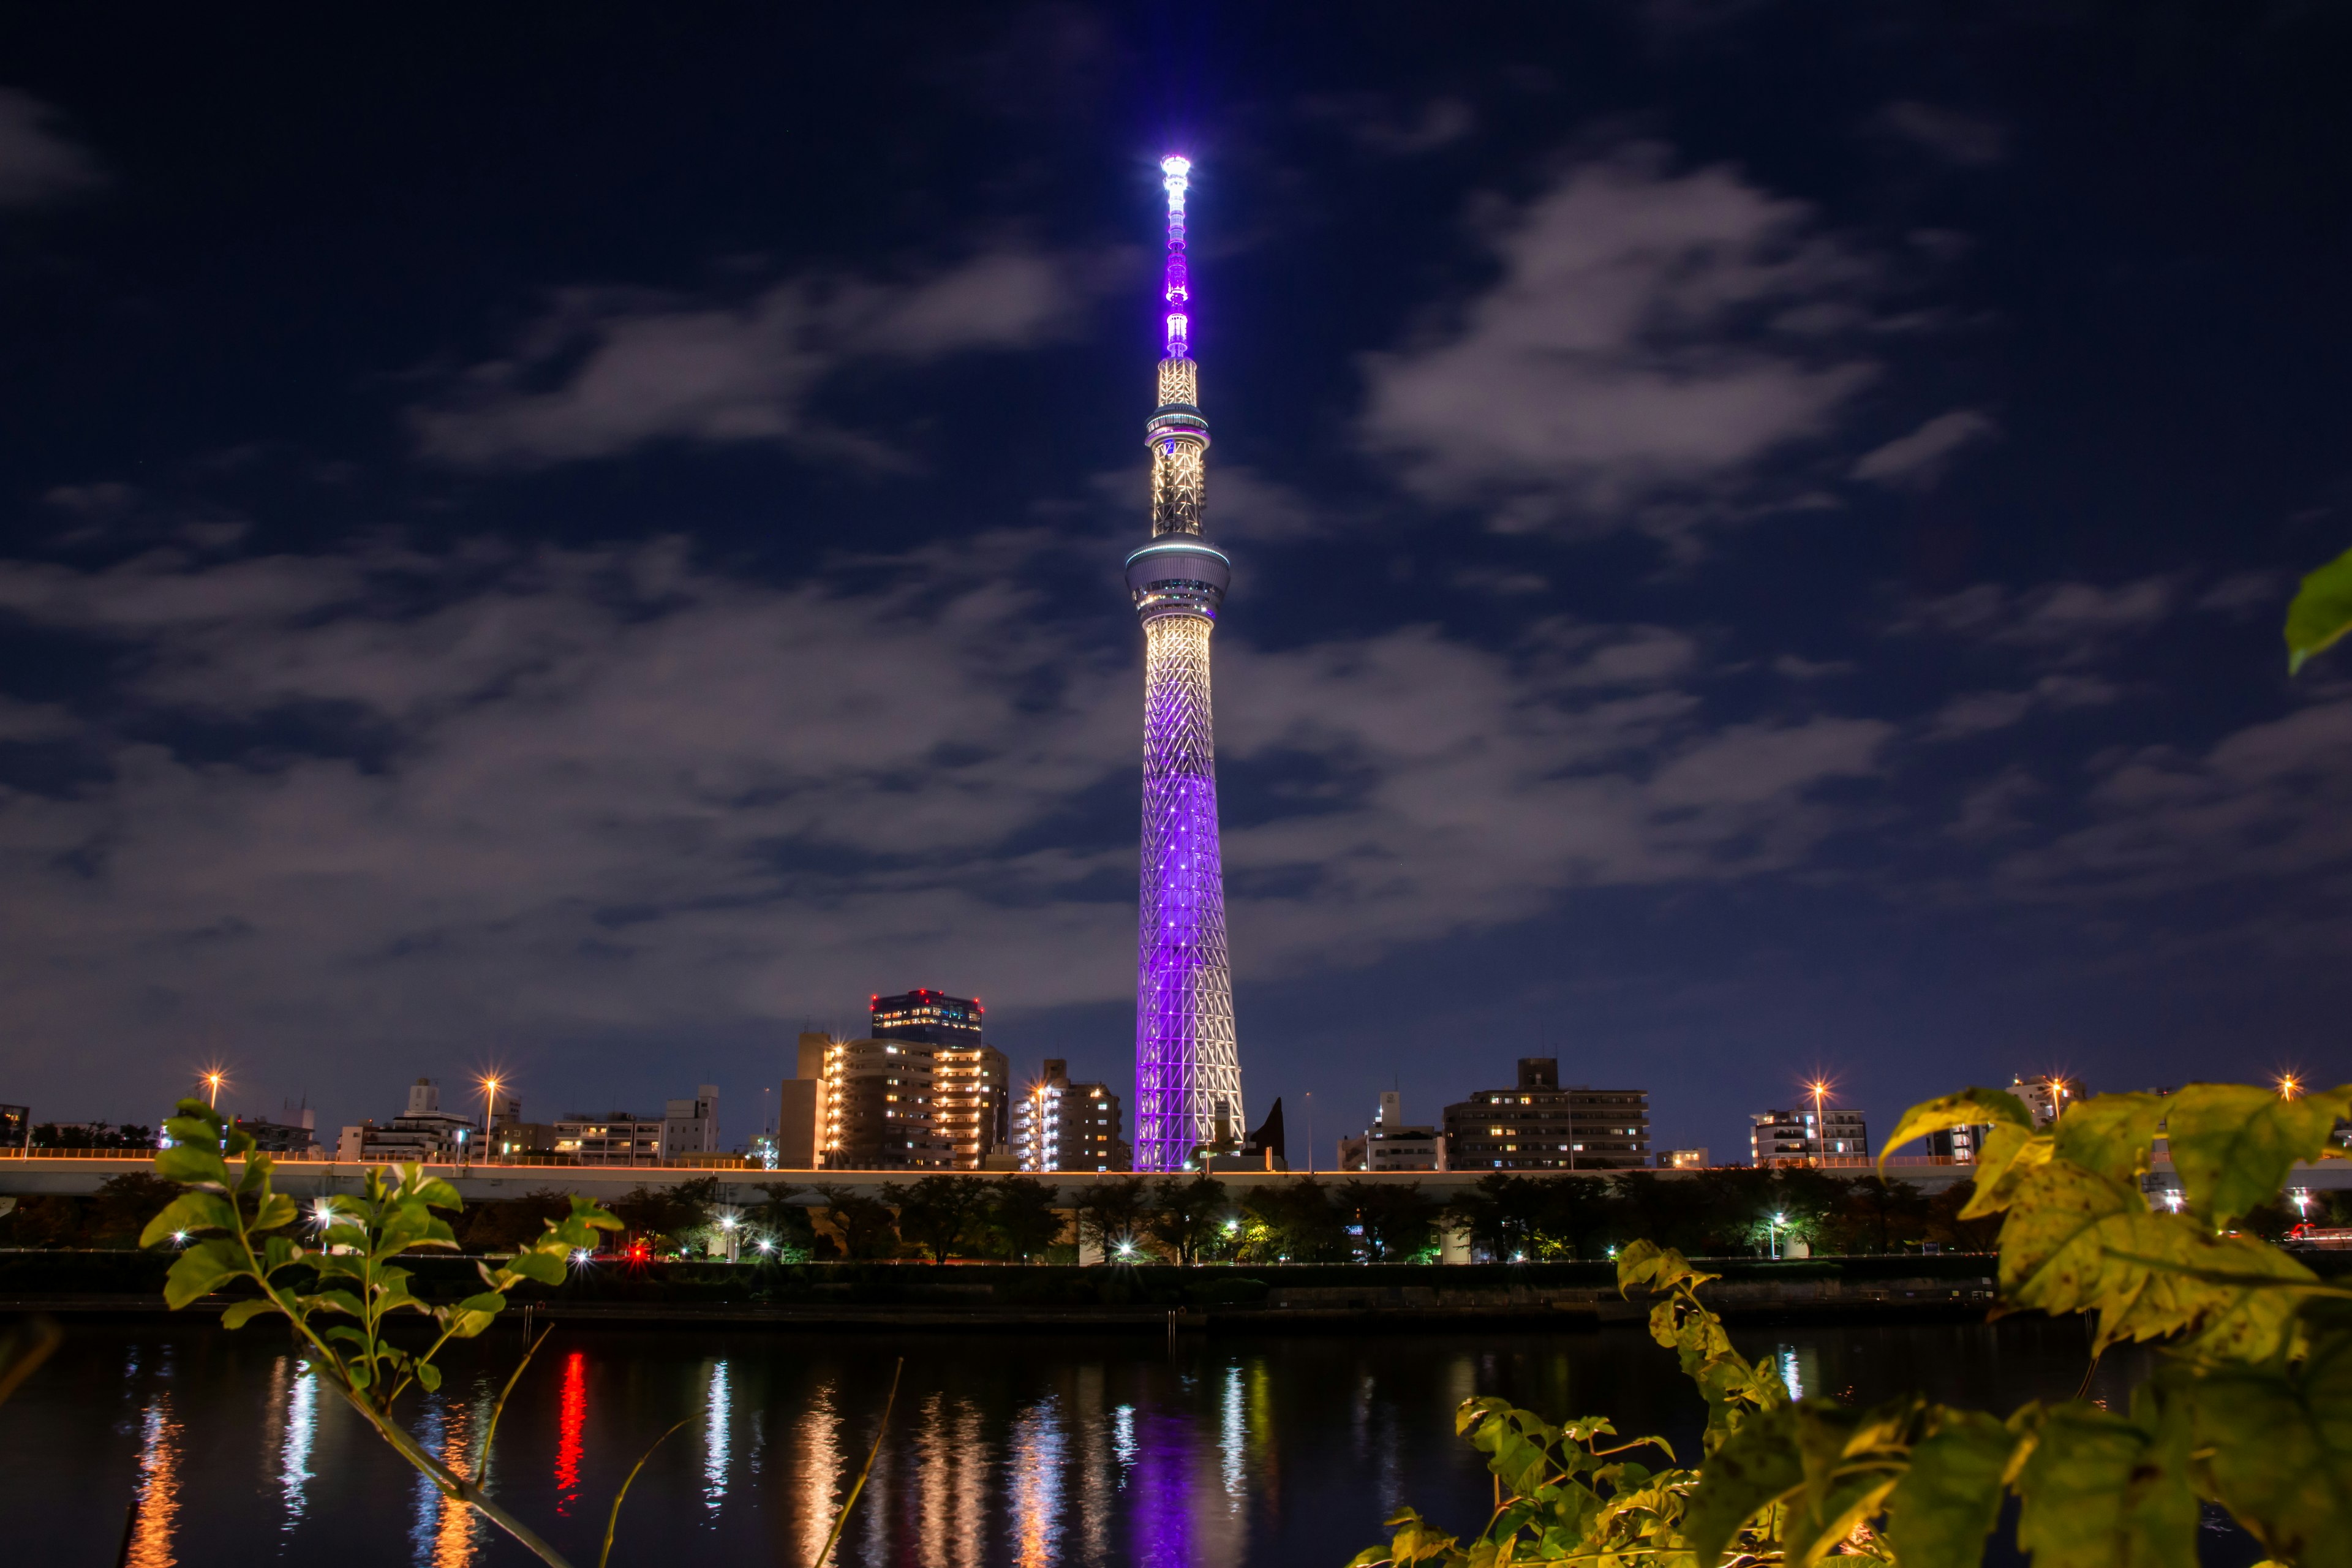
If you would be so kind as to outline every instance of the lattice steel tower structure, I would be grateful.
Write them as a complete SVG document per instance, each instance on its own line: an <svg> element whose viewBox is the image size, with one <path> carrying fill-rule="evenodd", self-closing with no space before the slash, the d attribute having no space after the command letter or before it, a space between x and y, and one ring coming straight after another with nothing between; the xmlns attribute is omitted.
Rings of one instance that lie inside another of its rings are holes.
<svg viewBox="0 0 2352 1568"><path fill-rule="evenodd" d="M1217 814L1211 699L1210 636L1230 578L1230 560L1202 538L1208 426L1200 411L1196 364L1189 353L1190 300L1184 206L1190 163L1171 155L1160 163L1169 202L1164 351L1158 366L1158 405L1146 428L1152 467L1151 542L1127 557L1126 578L1146 637L1146 679L1138 996L1135 1171L1180 1172L1223 1125L1237 1133L1245 1124L1233 1014Z"/></svg>

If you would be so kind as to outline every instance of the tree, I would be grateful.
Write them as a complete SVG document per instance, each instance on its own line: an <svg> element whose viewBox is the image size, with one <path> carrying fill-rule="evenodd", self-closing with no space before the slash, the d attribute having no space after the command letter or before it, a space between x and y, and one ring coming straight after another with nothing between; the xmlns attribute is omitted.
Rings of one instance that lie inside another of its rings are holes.
<svg viewBox="0 0 2352 1568"><path fill-rule="evenodd" d="M1094 1246L1106 1262L1127 1259L1142 1236L1150 1200L1146 1177L1129 1176L1098 1182L1082 1191L1076 1201L1078 1232L1082 1244Z"/></svg>
<svg viewBox="0 0 2352 1568"><path fill-rule="evenodd" d="M1605 1255L1608 1237L1617 1219L1617 1205L1612 1183L1605 1179L1580 1175L1554 1175L1538 1180L1534 1225L1536 1255L1545 1258L1600 1258Z"/></svg>
<svg viewBox="0 0 2352 1568"><path fill-rule="evenodd" d="M1219 1235L1232 1208L1223 1184L1202 1172L1185 1181L1165 1176L1155 1185L1146 1220L1148 1233L1174 1254L1180 1266L1190 1268L1196 1262L1202 1248Z"/></svg>
<svg viewBox="0 0 2352 1568"><path fill-rule="evenodd" d="M1060 1239L1065 1223L1051 1187L1028 1176L1008 1176L997 1182L982 1224L998 1255L1017 1262L1027 1262L1044 1256Z"/></svg>
<svg viewBox="0 0 2352 1568"><path fill-rule="evenodd" d="M1436 1223L1444 1210L1437 1201L1425 1194L1418 1182L1399 1184L1351 1179L1341 1184L1338 1195L1339 1209L1354 1215L1371 1261L1408 1259L1427 1252L1434 1246Z"/></svg>
<svg viewBox="0 0 2352 1568"><path fill-rule="evenodd" d="M571 1213L571 1194L554 1188L538 1188L519 1198L480 1204L463 1216L462 1244L468 1252L488 1254L517 1251L535 1241L550 1223L560 1223Z"/></svg>
<svg viewBox="0 0 2352 1568"><path fill-rule="evenodd" d="M899 1234L929 1251L935 1265L944 1264L949 1252L978 1244L982 1225L992 1201L991 1184L981 1177L965 1174L935 1174L923 1177L908 1187L893 1183L884 1188L884 1199L898 1209Z"/></svg>
<svg viewBox="0 0 2352 1568"><path fill-rule="evenodd" d="M1467 1231L1473 1243L1495 1261L1515 1261L1539 1255L1538 1235L1545 1203L1538 1183L1517 1173L1497 1172L1482 1178L1472 1192L1459 1195L1446 1211L1454 1222Z"/></svg>
<svg viewBox="0 0 2352 1568"><path fill-rule="evenodd" d="M756 1240L764 1240L773 1251L763 1254L774 1260L806 1260L816 1255L818 1239L807 1207L789 1201L800 1189L793 1184L772 1183L760 1185L766 1198L746 1215L757 1234Z"/></svg>
<svg viewBox="0 0 2352 1568"><path fill-rule="evenodd" d="M1344 1215L1333 1204L1330 1187L1310 1175L1294 1181L1254 1186L1245 1192L1242 1204L1244 1217L1241 1258L1249 1262L1318 1262L1343 1259L1349 1251Z"/></svg>
<svg viewBox="0 0 2352 1568"><path fill-rule="evenodd" d="M1875 1174L1847 1183L1840 1203L1831 1219L1830 1233L1838 1250L1849 1253L1896 1251L1904 1243L1925 1238L1931 1208L1930 1197L1909 1182L1889 1182Z"/></svg>
<svg viewBox="0 0 2352 1568"><path fill-rule="evenodd" d="M144 1172L113 1175L103 1182L89 1206L89 1232L91 1239L100 1242L134 1240L152 1219L180 1195L178 1184Z"/></svg>
<svg viewBox="0 0 2352 1568"><path fill-rule="evenodd" d="M713 1176L667 1186L637 1185L612 1205L612 1210L630 1231L650 1249L657 1249L666 1242L676 1247L708 1223L709 1210L718 1195L719 1180Z"/></svg>
<svg viewBox="0 0 2352 1568"><path fill-rule="evenodd" d="M837 1186L819 1185L814 1189L824 1201L823 1216L839 1233L840 1246L850 1259L877 1259L896 1257L900 1247L892 1206L882 1200Z"/></svg>

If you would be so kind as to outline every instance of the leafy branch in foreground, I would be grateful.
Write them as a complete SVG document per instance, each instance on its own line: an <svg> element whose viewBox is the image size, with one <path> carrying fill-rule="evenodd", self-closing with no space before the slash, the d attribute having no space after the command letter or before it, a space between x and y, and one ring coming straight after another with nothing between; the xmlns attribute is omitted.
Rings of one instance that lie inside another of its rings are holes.
<svg viewBox="0 0 2352 1568"><path fill-rule="evenodd" d="M1612 1568L1811 1567L1830 1555L1914 1568L1977 1568L2008 1500L2017 1500L2017 1542L2042 1568L2196 1568L2200 1503L2222 1506L2282 1564L2352 1568L2352 1300L2286 1254L2229 1227L2279 1191L2295 1163L2333 1154L2332 1130L2352 1109L2352 1086L2292 1100L2253 1086L2193 1085L2177 1094L2096 1096L2040 1130L2014 1096L1976 1089L1912 1108L1885 1148L1958 1124L1990 1125L1967 1216L2001 1215L1999 1314L2028 1310L2095 1315L2093 1353L2118 1342L2164 1341L2157 1371L2121 1414L2086 1401L2026 1405L2005 1417L1903 1395L1867 1410L1790 1397L1775 1373L1741 1357L1698 1291L1710 1279L1676 1252L1639 1242L1620 1255L1620 1289L1655 1297L1649 1329L1698 1386L1708 1414L1697 1467L1654 1469L1616 1456L1648 1447L1674 1459L1661 1438L1601 1447L1614 1428L1591 1416L1557 1426L1492 1397L1465 1403L1456 1427L1489 1458L1496 1507L1466 1543L1406 1508L1389 1521L1392 1540L1357 1555L1349 1568L1391 1563L1494 1568L1522 1563L1591 1563ZM2166 1137L2185 1200L2178 1213L2150 1209L2139 1188L2159 1134Z"/></svg>
<svg viewBox="0 0 2352 1568"><path fill-rule="evenodd" d="M2352 631L2352 550L2305 576L2287 613L2284 631L2290 657L2290 675L2296 674L2309 658L2331 647Z"/></svg>
<svg viewBox="0 0 2352 1568"><path fill-rule="evenodd" d="M436 1391L442 1377L434 1357L451 1341L474 1338L492 1324L512 1289L526 1279L560 1284L573 1251L595 1247L597 1231L620 1229L620 1221L585 1199L572 1197L571 1212L499 1268L478 1264L482 1289L454 1303L433 1305L415 1296L399 1258L419 1248L455 1248L452 1228L439 1215L463 1206L454 1187L413 1165L368 1171L363 1195L322 1197L312 1213L321 1227L314 1247L285 1234L299 1217L293 1198L272 1190L272 1158L200 1100L183 1100L164 1129L173 1142L155 1158L156 1172L187 1189L146 1227L141 1245L152 1247L181 1232L203 1237L184 1250L165 1278L165 1301L176 1310L226 1285L247 1282L260 1293L229 1305L222 1321L231 1331L272 1311L285 1317L305 1343L307 1362L388 1444L447 1497L479 1511L545 1562L568 1568L562 1556L485 1493L489 1438L473 1477L454 1470L415 1439L394 1415L394 1403L413 1385ZM421 1352L404 1349L387 1334L388 1321L404 1313L428 1318L436 1331ZM499 1397L499 1411L521 1373L520 1365Z"/></svg>

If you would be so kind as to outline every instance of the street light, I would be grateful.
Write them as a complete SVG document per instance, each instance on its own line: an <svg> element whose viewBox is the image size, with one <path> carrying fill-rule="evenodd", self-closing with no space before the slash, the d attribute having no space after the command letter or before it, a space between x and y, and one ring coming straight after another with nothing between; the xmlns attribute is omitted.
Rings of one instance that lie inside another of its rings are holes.
<svg viewBox="0 0 2352 1568"><path fill-rule="evenodd" d="M217 1094L226 1080L224 1070L216 1067L207 1069L201 1077L208 1093L208 1103L211 1109L217 1110Z"/></svg>
<svg viewBox="0 0 2352 1568"><path fill-rule="evenodd" d="M1813 1145L1816 1166L1823 1163L1826 1152L1826 1131L1823 1110L1825 1096L1832 1086L1826 1080L1818 1077L1807 1086L1812 1098L1815 1112L1813 1120Z"/></svg>
<svg viewBox="0 0 2352 1568"><path fill-rule="evenodd" d="M1785 1215L1776 1212L1769 1216L1769 1238L1770 1257L1777 1261L1780 1256L1778 1239L1778 1232L1785 1223Z"/></svg>
<svg viewBox="0 0 2352 1568"><path fill-rule="evenodd" d="M2281 1097L2291 1101L2296 1098L2302 1088L2299 1079L2293 1072L2280 1075L2276 1081Z"/></svg>
<svg viewBox="0 0 2352 1568"><path fill-rule="evenodd" d="M494 1074L488 1074L479 1079L485 1100L484 1133L487 1141L494 1123L498 1094L505 1086L500 1079ZM485 1154L495 1152L485 1144Z"/></svg>

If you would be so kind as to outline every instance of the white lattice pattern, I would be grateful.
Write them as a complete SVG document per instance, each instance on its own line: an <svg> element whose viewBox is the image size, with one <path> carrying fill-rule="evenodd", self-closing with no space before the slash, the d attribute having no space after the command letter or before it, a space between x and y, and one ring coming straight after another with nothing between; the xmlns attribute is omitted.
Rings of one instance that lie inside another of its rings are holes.
<svg viewBox="0 0 2352 1568"><path fill-rule="evenodd" d="M1134 1168L1139 1171L1181 1171L1195 1147L1212 1139L1220 1109L1237 1129L1245 1125L1233 1016L1217 817L1210 677L1211 620L1197 615L1166 615L1147 621L1147 687L1138 1013L1138 1095Z"/></svg>
<svg viewBox="0 0 2352 1568"><path fill-rule="evenodd" d="M1153 446L1152 478L1152 518L1154 537L1172 532L1200 535L1205 496L1205 451L1198 442L1180 437L1169 437Z"/></svg>

